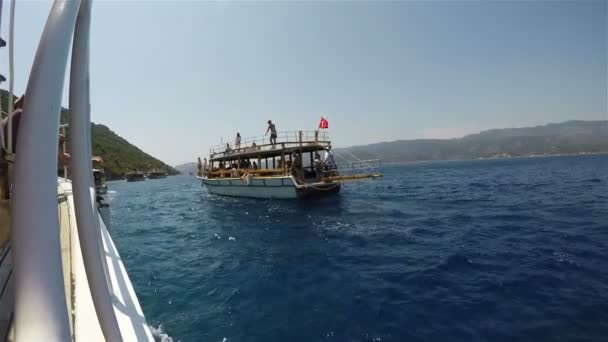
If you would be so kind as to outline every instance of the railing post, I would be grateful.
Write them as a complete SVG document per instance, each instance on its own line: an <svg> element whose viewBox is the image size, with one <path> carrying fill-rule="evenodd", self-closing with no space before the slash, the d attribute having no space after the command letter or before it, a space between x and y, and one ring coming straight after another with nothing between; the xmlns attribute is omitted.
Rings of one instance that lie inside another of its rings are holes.
<svg viewBox="0 0 608 342"><path fill-rule="evenodd" d="M299 134L298 142L299 141L300 148L302 148L303 133L300 129Z"/></svg>
<svg viewBox="0 0 608 342"><path fill-rule="evenodd" d="M298 138L300 150L299 151L300 156L300 160L303 161L302 150L302 136L303 134L301 130L298 132L299 138Z"/></svg>
<svg viewBox="0 0 608 342"><path fill-rule="evenodd" d="M14 77L14 64L13 60L14 52L14 29L15 7L15 0L11 0L10 11L9 36L9 40L8 42L9 46L8 50L9 54L9 87L8 100L7 137L7 150L9 154L13 153L14 148L13 144L12 129L12 123L13 101ZM13 177L12 176L9 172L9 177Z"/></svg>
<svg viewBox="0 0 608 342"><path fill-rule="evenodd" d="M89 75L89 41L91 0L83 0L80 9L74 34L70 78L70 107L72 111L70 118L70 124L72 136L72 171L74 199L79 236L86 273L96 313L104 336L107 341L122 341L119 327L117 322L104 268L105 256L102 244L97 212L91 189L92 176L91 157L90 120Z"/></svg>
<svg viewBox="0 0 608 342"><path fill-rule="evenodd" d="M59 117L63 87L71 37L74 29L80 1L54 1L36 52L26 91L28 98L24 105L25 114L21 119L17 141L19 152L16 156L13 190L13 220L11 229L13 246L15 294L15 309L14 324L16 341L72 341L69 322L62 266L57 205L57 168Z"/></svg>

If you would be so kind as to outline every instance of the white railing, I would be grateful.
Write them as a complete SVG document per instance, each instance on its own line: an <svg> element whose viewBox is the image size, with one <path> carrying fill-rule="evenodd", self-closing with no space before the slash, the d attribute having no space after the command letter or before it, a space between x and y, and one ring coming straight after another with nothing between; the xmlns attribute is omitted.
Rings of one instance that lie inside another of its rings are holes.
<svg viewBox="0 0 608 342"><path fill-rule="evenodd" d="M212 146L210 149L210 157L226 155L233 153L244 152L258 150L269 150L273 148L270 139L270 134L265 135L260 135L241 139L241 143L238 149L236 143L236 138L218 145ZM276 147L289 147L296 146L302 143L303 145L316 143L328 145L330 142L330 137L327 131L320 130L318 131L291 131L277 132ZM230 150L227 151L227 144L229 144Z"/></svg>
<svg viewBox="0 0 608 342"><path fill-rule="evenodd" d="M13 113L13 100L14 78L14 28L15 6L15 0L11 0L10 12L9 39L9 82L8 105L8 113ZM7 121L7 149L8 153L12 153L14 149L12 145L12 118L9 114Z"/></svg>
<svg viewBox="0 0 608 342"><path fill-rule="evenodd" d="M57 205L57 166L59 119L64 78L72 34L74 38L70 95L72 136L74 140L72 158L76 214L83 257L95 308L105 339L109 341L122 341L109 293L101 259L99 228L95 222L96 216L90 195L92 175L90 160L89 77L88 73L90 10L90 0L68 1L56 0L53 4L35 56L26 91L27 97L17 139L20 151L16 155L13 189L13 209L12 236L15 276L15 339L19 341L72 341L66 303L60 244Z"/></svg>
<svg viewBox="0 0 608 342"><path fill-rule="evenodd" d="M70 341L71 337L66 303L60 246L57 204L57 158L58 150L57 137L63 85L70 43L80 3L75 1L53 3L36 53L27 87L28 100L23 109L28 113L21 118L18 140L19 152L16 156L13 189L13 209L12 236L15 278L15 339L26 341Z"/></svg>
<svg viewBox="0 0 608 342"><path fill-rule="evenodd" d="M98 320L106 341L122 341L120 330L114 311L107 280L105 260L95 198L94 185L91 163L92 158L90 128L90 104L89 47L91 4L91 0L82 0L74 34L70 75L69 103L71 112L70 118L71 138L71 153L73 192L79 239L88 282Z"/></svg>

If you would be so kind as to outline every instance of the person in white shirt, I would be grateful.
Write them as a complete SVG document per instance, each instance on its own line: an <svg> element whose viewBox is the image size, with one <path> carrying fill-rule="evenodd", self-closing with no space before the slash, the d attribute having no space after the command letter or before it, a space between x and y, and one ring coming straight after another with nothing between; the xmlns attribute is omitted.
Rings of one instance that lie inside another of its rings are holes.
<svg viewBox="0 0 608 342"><path fill-rule="evenodd" d="M313 166L315 174L317 180L320 180L323 174L323 165L324 165L319 154L316 152L315 151L315 156L313 164Z"/></svg>
<svg viewBox="0 0 608 342"><path fill-rule="evenodd" d="M323 162L327 170L333 170L337 169L337 165L336 165L334 157L332 153L331 152L331 148L328 148L325 152Z"/></svg>

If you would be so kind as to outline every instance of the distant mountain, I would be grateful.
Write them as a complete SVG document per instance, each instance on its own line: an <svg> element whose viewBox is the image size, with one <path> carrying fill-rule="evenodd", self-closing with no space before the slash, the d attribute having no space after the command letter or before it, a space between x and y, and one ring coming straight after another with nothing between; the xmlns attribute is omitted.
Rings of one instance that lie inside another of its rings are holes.
<svg viewBox="0 0 608 342"><path fill-rule="evenodd" d="M121 178L127 173L134 170L145 171L155 169L166 171L169 175L178 174L177 170L159 160L144 152L121 137L104 125L92 123L91 128L93 155L102 157L104 161L104 168L109 179L114 179ZM8 105L8 91L0 89L0 98L2 102L2 111L6 112ZM66 109L62 109L60 123L67 123L69 116L69 111ZM69 127L66 133L67 147L69 151Z"/></svg>
<svg viewBox="0 0 608 342"><path fill-rule="evenodd" d="M339 149L335 149L336 155L351 153L362 159L380 159L384 162L396 162L470 159L565 154L592 153L608 152L608 121L569 121L561 123L554 123L540 126L520 128L496 129L489 130L455 139L431 139L401 140Z"/></svg>
<svg viewBox="0 0 608 342"><path fill-rule="evenodd" d="M197 169L198 167L197 162L193 162L189 163L186 163L175 166L173 167L181 173L184 174L188 174L191 172L195 174L197 173Z"/></svg>

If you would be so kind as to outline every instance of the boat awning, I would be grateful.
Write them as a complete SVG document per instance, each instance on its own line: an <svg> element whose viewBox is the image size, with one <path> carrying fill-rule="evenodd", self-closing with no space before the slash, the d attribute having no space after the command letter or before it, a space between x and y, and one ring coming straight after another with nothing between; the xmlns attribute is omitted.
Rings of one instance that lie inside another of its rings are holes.
<svg viewBox="0 0 608 342"><path fill-rule="evenodd" d="M331 145L328 143L308 143L301 146L297 146L281 148L278 146L274 149L245 149L238 151L236 151L217 153L210 156L210 162L219 161L230 161L242 159L254 159L261 158L259 159L268 158L279 157L283 155L287 156L295 152L298 153L302 152L302 153L326 150Z"/></svg>

